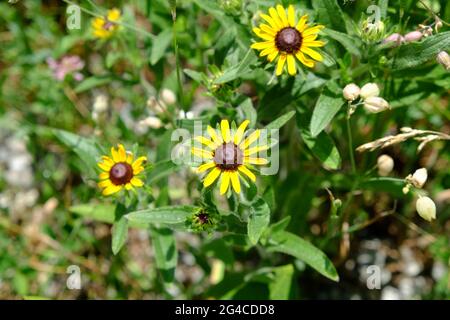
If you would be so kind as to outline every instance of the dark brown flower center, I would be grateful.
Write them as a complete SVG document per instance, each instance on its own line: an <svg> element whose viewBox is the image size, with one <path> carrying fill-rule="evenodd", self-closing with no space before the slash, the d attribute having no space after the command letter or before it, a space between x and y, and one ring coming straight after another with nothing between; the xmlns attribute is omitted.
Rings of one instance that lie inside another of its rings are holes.
<svg viewBox="0 0 450 320"><path fill-rule="evenodd" d="M115 185L122 185L126 184L132 180L133 176L133 171L132 167L128 163L120 162L121 163L117 163L110 169L109 174L109 175L111 182Z"/></svg>
<svg viewBox="0 0 450 320"><path fill-rule="evenodd" d="M296 29L291 27L286 27L278 32L275 38L275 43L277 48L281 51L288 53L293 53L297 51L301 48L302 40L302 36L300 32Z"/></svg>
<svg viewBox="0 0 450 320"><path fill-rule="evenodd" d="M200 223L200 224L204 225L202 224L207 224L209 222L209 218L207 214L203 213L199 213L201 214L198 214L197 218Z"/></svg>
<svg viewBox="0 0 450 320"><path fill-rule="evenodd" d="M239 147L230 141L229 143L225 143L220 146L215 150L214 155L214 161L217 167L223 170L237 170L238 166L243 164L243 153Z"/></svg>

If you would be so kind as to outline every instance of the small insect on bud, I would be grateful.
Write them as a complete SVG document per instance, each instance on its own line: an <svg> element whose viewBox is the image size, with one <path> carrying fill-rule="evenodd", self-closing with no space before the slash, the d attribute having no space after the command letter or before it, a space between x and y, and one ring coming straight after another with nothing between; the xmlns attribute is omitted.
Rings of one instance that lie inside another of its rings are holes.
<svg viewBox="0 0 450 320"><path fill-rule="evenodd" d="M416 202L416 209L419 215L425 220L430 222L431 221L435 219L436 219L436 206L432 199L428 197L424 196L425 197L419 197L419 198Z"/></svg>
<svg viewBox="0 0 450 320"><path fill-rule="evenodd" d="M161 98L163 102L169 105L172 105L176 103L176 96L174 92L172 90L164 88L161 92Z"/></svg>
<svg viewBox="0 0 450 320"><path fill-rule="evenodd" d="M390 174L388 173L391 173L394 167L394 162L393 158L388 155L384 154L379 157L378 156L377 162L378 172L380 176L386 176Z"/></svg>
<svg viewBox="0 0 450 320"><path fill-rule="evenodd" d="M384 99L380 97L370 97L364 100L364 105L363 105L365 110L370 113L377 113L381 112L390 108L389 103Z"/></svg>
<svg viewBox="0 0 450 320"><path fill-rule="evenodd" d="M367 83L361 88L360 95L363 99L366 99L370 97L374 97L379 96L380 91L378 85L374 83Z"/></svg>
<svg viewBox="0 0 450 320"><path fill-rule="evenodd" d="M419 31L412 31L405 35L404 38L405 42L414 42L419 40L423 37L423 33Z"/></svg>
<svg viewBox="0 0 450 320"><path fill-rule="evenodd" d="M409 179L412 185L417 188L422 188L425 183L427 180L427 169L425 168L420 168L414 172L411 178Z"/></svg>
<svg viewBox="0 0 450 320"><path fill-rule="evenodd" d="M346 85L343 90L343 94L344 98L348 101L353 101L357 99L359 97L360 93L360 87L353 83L350 84Z"/></svg>
<svg viewBox="0 0 450 320"><path fill-rule="evenodd" d="M397 46L401 44L405 41L404 37L400 34L398 33L394 33L392 34L383 40L383 43L386 44L392 44L395 46Z"/></svg>
<svg viewBox="0 0 450 320"><path fill-rule="evenodd" d="M440 51L442 52L439 52L436 58L437 62L443 66L446 70L450 70L450 58L449 54L445 51Z"/></svg>

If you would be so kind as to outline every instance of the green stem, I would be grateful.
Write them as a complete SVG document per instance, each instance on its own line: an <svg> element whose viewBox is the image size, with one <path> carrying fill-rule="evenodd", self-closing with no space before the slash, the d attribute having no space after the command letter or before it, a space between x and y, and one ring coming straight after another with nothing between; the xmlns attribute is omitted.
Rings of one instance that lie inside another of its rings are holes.
<svg viewBox="0 0 450 320"><path fill-rule="evenodd" d="M184 110L184 97L183 86L181 78L181 71L179 54L178 47L177 39L176 22L176 2L175 0L172 7L172 11L173 29L172 27L173 35L173 44L176 62L176 72L178 88L178 98L179 104L182 110Z"/></svg>
<svg viewBox="0 0 450 320"><path fill-rule="evenodd" d="M356 172L356 167L354 155L353 146L353 139L352 135L350 119L350 115L347 115L346 120L347 127L347 131L349 150L349 155L351 163L352 171L353 174L357 173Z"/></svg>

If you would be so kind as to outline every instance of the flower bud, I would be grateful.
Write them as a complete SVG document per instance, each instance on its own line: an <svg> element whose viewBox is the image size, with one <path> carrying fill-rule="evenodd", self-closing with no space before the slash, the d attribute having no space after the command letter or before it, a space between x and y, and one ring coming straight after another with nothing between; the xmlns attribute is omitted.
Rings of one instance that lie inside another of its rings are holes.
<svg viewBox="0 0 450 320"><path fill-rule="evenodd" d="M345 99L349 101L353 101L359 97L360 93L360 87L353 83L346 85L343 90L343 95Z"/></svg>
<svg viewBox="0 0 450 320"><path fill-rule="evenodd" d="M365 19L367 20L364 20L361 26L361 32L360 30L361 37L364 41L369 42L374 42L378 41L384 37L384 33L385 29L384 23L381 21L369 22L369 19Z"/></svg>
<svg viewBox="0 0 450 320"><path fill-rule="evenodd" d="M405 39L404 38L401 34L397 33L394 33L392 34L383 40L383 43L388 44L388 43L393 44L396 46L397 46L403 43Z"/></svg>
<svg viewBox="0 0 450 320"><path fill-rule="evenodd" d="M387 176L393 170L394 166L394 160L388 155L384 154L379 157L378 156L377 162L378 172L380 176Z"/></svg>
<svg viewBox="0 0 450 320"><path fill-rule="evenodd" d="M172 90L164 88L161 92L161 98L163 102L169 105L172 105L176 103L176 96L174 92Z"/></svg>
<svg viewBox="0 0 450 320"><path fill-rule="evenodd" d="M405 35L404 38L405 42L412 42L417 41L421 39L423 35L422 32L418 31L412 31Z"/></svg>
<svg viewBox="0 0 450 320"><path fill-rule="evenodd" d="M429 222L434 219L436 219L436 206L432 199L428 197L424 196L425 197L420 197L416 202L416 209L419 215L424 219Z"/></svg>
<svg viewBox="0 0 450 320"><path fill-rule="evenodd" d="M427 169L425 168L421 168L417 170L416 170L410 179L410 181L414 187L418 188L422 188L425 183L427 180Z"/></svg>
<svg viewBox="0 0 450 320"><path fill-rule="evenodd" d="M435 17L435 29L436 33L437 33L439 29L443 26L442 20L437 17Z"/></svg>
<svg viewBox="0 0 450 320"><path fill-rule="evenodd" d="M378 113L390 108L389 104L387 101L380 97L370 97L364 100L364 108L367 112L372 113Z"/></svg>
<svg viewBox="0 0 450 320"><path fill-rule="evenodd" d="M150 116L140 121L140 123L150 128L157 129L161 128L162 127L162 123L160 119L156 117L152 116Z"/></svg>
<svg viewBox="0 0 450 320"><path fill-rule="evenodd" d="M360 94L361 98L366 99L366 98L379 96L379 92L380 93L378 85L374 83L366 83L361 89Z"/></svg>
<svg viewBox="0 0 450 320"><path fill-rule="evenodd" d="M442 52L439 52L436 58L437 62L443 66L444 66L446 70L450 70L450 58L449 54L445 51L440 51Z"/></svg>

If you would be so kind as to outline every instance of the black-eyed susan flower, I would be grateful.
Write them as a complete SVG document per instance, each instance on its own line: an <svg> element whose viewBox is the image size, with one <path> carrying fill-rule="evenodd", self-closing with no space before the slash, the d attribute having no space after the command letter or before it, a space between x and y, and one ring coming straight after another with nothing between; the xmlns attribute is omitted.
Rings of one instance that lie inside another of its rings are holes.
<svg viewBox="0 0 450 320"><path fill-rule="evenodd" d="M312 26L307 23L308 15L303 15L297 23L295 11L293 4L289 6L287 12L283 6L277 4L276 8L269 8L269 14L261 14L261 18L268 23L261 23L260 26L253 29L254 33L264 41L255 43L250 47L261 51L259 56L267 56L267 61L272 62L278 57L276 69L276 76L282 75L286 63L289 75L295 75L297 71L295 57L304 65L311 68L315 66L315 61L323 61L322 55L317 51L311 48L324 46L324 42L316 39L320 30L324 28L323 24Z"/></svg>
<svg viewBox="0 0 450 320"><path fill-rule="evenodd" d="M135 187L141 187L145 184L138 176L144 169L143 164L148 160L144 155L134 160L132 152L127 152L122 144L119 144L117 150L113 146L111 149L111 157L106 156L102 156L102 160L97 164L103 172L99 176L99 181L98 186L103 189L102 194L107 196L120 191L124 188L129 191Z"/></svg>
<svg viewBox="0 0 450 320"><path fill-rule="evenodd" d="M121 18L121 13L119 9L113 8L115 9L108 10L106 17L98 17L92 20L93 35L98 38L105 39L110 37L119 29L119 25L117 23Z"/></svg>
<svg viewBox="0 0 450 320"><path fill-rule="evenodd" d="M196 169L198 173L209 171L206 175L203 181L204 187L208 187L214 183L220 176L220 193L224 195L231 186L236 193L240 193L241 189L240 179L244 176L255 182L256 178L254 174L249 168L253 165L264 165L268 163L268 159L255 157L260 151L269 150L269 145L251 146L257 141L261 134L261 130L256 130L249 135L244 139L246 129L250 121L246 120L235 130L231 130L228 120L222 120L220 124L220 130L215 130L210 126L206 127L209 138L202 136L195 137L194 139L202 144L202 148L192 147L192 153L196 156L202 158L205 162Z"/></svg>

